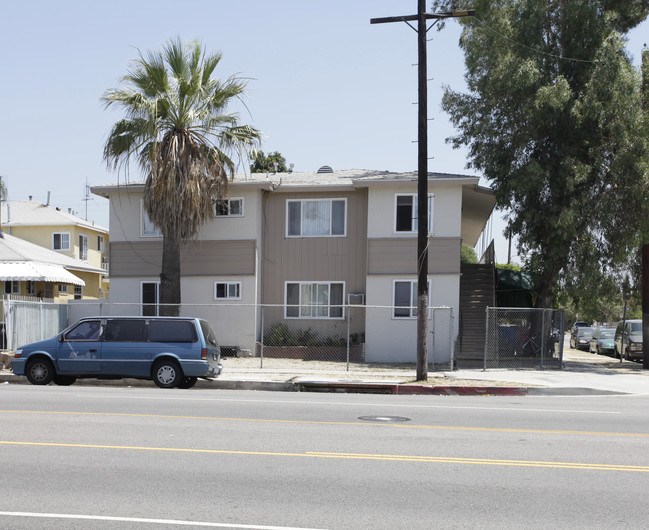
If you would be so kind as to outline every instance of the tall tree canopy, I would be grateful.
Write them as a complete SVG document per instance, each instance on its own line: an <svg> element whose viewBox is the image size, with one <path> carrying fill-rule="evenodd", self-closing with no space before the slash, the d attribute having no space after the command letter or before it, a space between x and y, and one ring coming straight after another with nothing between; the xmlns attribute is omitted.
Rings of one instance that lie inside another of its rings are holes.
<svg viewBox="0 0 649 530"><path fill-rule="evenodd" d="M117 106L127 115L113 126L104 149L104 160L113 168L127 167L131 159L137 161L146 175L144 206L151 220L163 233L163 253L161 270L160 299L161 304L177 304L181 302L180 281L181 241L196 237L201 226L214 215L214 202L227 193L228 177L233 176L237 158L247 158L247 152L258 145L261 133L250 125L240 125L238 114L228 112L229 104L242 97L246 84L244 80L234 75L222 81L214 75L222 54L206 55L198 42L184 44L177 38L164 45L161 52L148 52L132 62L127 74L122 78L123 88L107 90L102 99L106 107Z"/></svg>
<svg viewBox="0 0 649 530"><path fill-rule="evenodd" d="M638 245L648 150L641 106L639 73L634 69L624 48L624 33L639 24L649 13L647 0L581 0L435 0L435 11L474 7L477 16L465 19L460 45L465 54L468 94L446 89L442 104L460 134L450 139L455 147L468 146L470 166L482 171L496 192L497 206L509 212L507 229L518 236L520 253L526 255L526 267L541 279L537 305L552 305L558 286L569 290L585 276L619 268L625 262L632 248Z"/></svg>
<svg viewBox="0 0 649 530"><path fill-rule="evenodd" d="M263 151L259 150L252 155L252 162L250 166L250 170L252 173L271 172L285 172L289 170L286 164L286 159L277 151L265 155Z"/></svg>

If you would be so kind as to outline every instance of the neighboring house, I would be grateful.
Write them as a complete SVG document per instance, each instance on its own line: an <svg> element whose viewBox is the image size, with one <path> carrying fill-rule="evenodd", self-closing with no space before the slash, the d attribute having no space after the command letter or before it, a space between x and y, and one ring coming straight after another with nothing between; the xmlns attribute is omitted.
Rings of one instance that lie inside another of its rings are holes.
<svg viewBox="0 0 649 530"><path fill-rule="evenodd" d="M2 227L6 233L43 247L61 255L82 261L88 265L90 270L79 273L86 284L82 287L77 285L73 288L60 287L56 294L59 299L93 299L108 298L108 249L109 239L108 230L63 210L39 202L31 201L12 201L2 203ZM98 268L102 272L95 272Z"/></svg>
<svg viewBox="0 0 649 530"><path fill-rule="evenodd" d="M277 305L273 318L297 329L308 330L314 320L331 322L333 327L345 329L345 303L390 307L370 314L352 324L356 332L365 334L365 360L376 362L415 362L416 315L410 306L416 305L417 259L417 174L362 170L333 171L321 168L324 172L238 175L230 185L230 197L215 206L216 217L205 225L197 241L185 243L181 267L183 303L208 304L227 303ZM453 306L455 335L458 325L461 244L474 247L493 210L495 199L491 190L478 186L479 177L429 173L429 250L430 306ZM110 230L111 302L141 303L144 310L157 303L162 246L161 234L149 221L142 204L144 184L92 186L93 193L110 199ZM241 319L230 326L239 331L239 346L252 349L260 338L259 323ZM444 343L441 337L436 343L436 363L449 361L451 333Z"/></svg>
<svg viewBox="0 0 649 530"><path fill-rule="evenodd" d="M61 287L65 287L64 292L74 293L75 287L85 287L87 282L82 278L93 278L103 274L103 269L91 266L87 263L61 254L5 233L0 230L0 279L3 295L12 295L50 299L61 302L65 297L61 296Z"/></svg>

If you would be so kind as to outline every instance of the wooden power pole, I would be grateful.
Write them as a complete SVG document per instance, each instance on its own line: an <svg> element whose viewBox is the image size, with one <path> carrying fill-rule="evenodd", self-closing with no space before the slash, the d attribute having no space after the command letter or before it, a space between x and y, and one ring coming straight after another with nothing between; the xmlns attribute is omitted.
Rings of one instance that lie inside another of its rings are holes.
<svg viewBox="0 0 649 530"><path fill-rule="evenodd" d="M411 15L370 19L371 24L402 22L406 23L418 34L418 203L418 234L417 257L418 288L417 299L417 381L427 380L428 374L428 350L427 346L428 324L427 318L429 293L428 282L428 146L427 123L428 119L427 104L427 60L426 39L427 31L442 19L469 16L476 14L474 10L456 11L430 14L425 12L425 0L418 0L418 10L416 15ZM427 27L427 20L435 20L431 26ZM416 29L410 22L417 22Z"/></svg>

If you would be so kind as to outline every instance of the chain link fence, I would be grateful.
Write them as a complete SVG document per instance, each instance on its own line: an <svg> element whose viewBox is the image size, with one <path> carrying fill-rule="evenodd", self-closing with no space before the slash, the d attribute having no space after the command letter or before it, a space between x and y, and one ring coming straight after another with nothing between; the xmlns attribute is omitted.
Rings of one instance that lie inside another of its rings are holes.
<svg viewBox="0 0 649 530"><path fill-rule="evenodd" d="M486 336L484 358L484 369L491 368L561 368L563 359L563 339L565 327L565 314L563 310L523 308L488 307L486 314Z"/></svg>
<svg viewBox="0 0 649 530"><path fill-rule="evenodd" d="M6 347L12 350L24 344L51 337L80 318L92 316L152 316L176 313L181 316L202 318L210 322L221 344L222 354L227 360L226 368L249 369L271 369L300 372L311 371L347 371L396 368L416 368L417 308L369 306L361 305L329 306L300 306L233 304L209 304L203 305L185 304L174 306L112 303L104 300L81 300L62 304L34 303L26 304L10 302L6 305L11 316L12 330L24 330L19 333L13 331L8 335ZM452 370L455 365L456 328L452 307L435 307L428 310L428 361L430 370Z"/></svg>

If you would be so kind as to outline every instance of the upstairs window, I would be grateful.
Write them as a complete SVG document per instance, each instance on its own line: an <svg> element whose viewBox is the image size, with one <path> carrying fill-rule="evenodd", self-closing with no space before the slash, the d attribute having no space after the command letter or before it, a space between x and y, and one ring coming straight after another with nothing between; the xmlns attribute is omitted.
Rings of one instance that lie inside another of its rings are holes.
<svg viewBox="0 0 649 530"><path fill-rule="evenodd" d="M287 235L295 237L303 236L310 237L344 236L346 227L346 199L324 199L320 200L287 200Z"/></svg>
<svg viewBox="0 0 649 530"><path fill-rule="evenodd" d="M104 236L98 235L97 238L97 250L101 253L105 252L104 251Z"/></svg>
<svg viewBox="0 0 649 530"><path fill-rule="evenodd" d="M143 205L143 201L141 201L141 237L161 237L162 233L160 229L151 221Z"/></svg>
<svg viewBox="0 0 649 530"><path fill-rule="evenodd" d="M403 233L405 232L409 233L418 231L418 194L398 194L395 198L395 232ZM429 193L428 200L428 233L432 233L433 203L434 195Z"/></svg>
<svg viewBox="0 0 649 530"><path fill-rule="evenodd" d="M218 217L222 216L235 217L243 217L243 198L231 198L229 199L223 199L216 201L215 206L215 215Z"/></svg>
<svg viewBox="0 0 649 530"><path fill-rule="evenodd" d="M79 259L83 261L86 261L88 257L88 239L87 235L79 235Z"/></svg>
<svg viewBox="0 0 649 530"><path fill-rule="evenodd" d="M53 233L53 240L52 246L53 250L58 251L66 251L70 250L70 233Z"/></svg>

